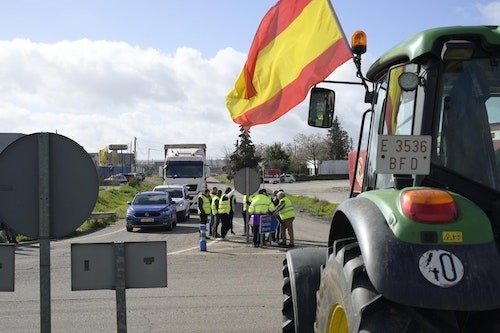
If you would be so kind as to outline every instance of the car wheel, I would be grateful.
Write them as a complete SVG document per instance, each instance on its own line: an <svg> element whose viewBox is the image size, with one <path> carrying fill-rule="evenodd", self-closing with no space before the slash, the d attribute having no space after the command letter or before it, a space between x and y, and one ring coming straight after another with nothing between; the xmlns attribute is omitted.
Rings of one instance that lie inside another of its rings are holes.
<svg viewBox="0 0 500 333"><path fill-rule="evenodd" d="M185 214L186 218L185 216L185 221L188 221L190 218L190 212L189 208L186 212L186 216Z"/></svg>
<svg viewBox="0 0 500 333"><path fill-rule="evenodd" d="M173 224L172 220L169 224L164 227L166 229L164 230L171 231L173 228Z"/></svg>
<svg viewBox="0 0 500 333"><path fill-rule="evenodd" d="M126 231L129 232L133 232L133 227L129 226L126 226Z"/></svg>

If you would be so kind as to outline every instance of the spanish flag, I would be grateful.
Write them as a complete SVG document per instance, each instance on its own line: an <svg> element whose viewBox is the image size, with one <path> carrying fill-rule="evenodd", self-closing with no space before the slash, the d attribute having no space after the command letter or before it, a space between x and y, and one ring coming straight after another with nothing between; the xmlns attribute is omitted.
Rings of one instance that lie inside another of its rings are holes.
<svg viewBox="0 0 500 333"><path fill-rule="evenodd" d="M248 54L247 60L232 90L226 97L226 105L233 121L248 129L255 125L269 123L280 117L305 99L310 88L323 80L337 68L352 57L352 53L331 5L329 0L279 0L265 15L257 31Z"/></svg>
<svg viewBox="0 0 500 333"><path fill-rule="evenodd" d="M385 116L385 120L388 134L399 134L396 131L397 118L401 101L402 95L402 91L398 83L399 76L403 73L404 69L403 67L399 67L392 70L390 75L389 82L388 96Z"/></svg>

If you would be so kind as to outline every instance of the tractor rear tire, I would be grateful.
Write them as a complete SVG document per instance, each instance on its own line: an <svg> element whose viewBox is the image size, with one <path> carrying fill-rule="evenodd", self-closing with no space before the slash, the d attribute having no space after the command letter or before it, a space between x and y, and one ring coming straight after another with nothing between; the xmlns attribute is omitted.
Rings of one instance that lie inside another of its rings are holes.
<svg viewBox="0 0 500 333"><path fill-rule="evenodd" d="M315 332L333 332L346 333L353 332L376 333L410 333L459 332L454 313L450 311L419 309L395 303L386 299L376 291L367 274L359 246L355 238L337 240L333 247L333 252L327 262L323 272L317 298L316 322L314 326Z"/></svg>
<svg viewBox="0 0 500 333"><path fill-rule="evenodd" d="M323 247L305 248L291 250L287 252L286 258L283 262L283 299L282 312L283 316L282 327L282 332L291 333L309 333L313 331L316 301L316 292L319 287L321 267L326 262L327 250Z"/></svg>

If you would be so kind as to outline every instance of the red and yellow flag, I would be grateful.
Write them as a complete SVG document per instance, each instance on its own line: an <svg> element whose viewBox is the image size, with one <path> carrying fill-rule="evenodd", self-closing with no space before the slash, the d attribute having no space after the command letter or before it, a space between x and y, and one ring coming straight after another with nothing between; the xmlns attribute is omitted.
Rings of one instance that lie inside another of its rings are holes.
<svg viewBox="0 0 500 333"><path fill-rule="evenodd" d="M233 121L248 129L253 125L269 123L280 117L305 99L310 88L323 80L337 68L352 57L352 53L334 12L328 0L279 0L269 11L263 19L256 33L243 69L238 78L233 89L226 97L226 104Z"/></svg>

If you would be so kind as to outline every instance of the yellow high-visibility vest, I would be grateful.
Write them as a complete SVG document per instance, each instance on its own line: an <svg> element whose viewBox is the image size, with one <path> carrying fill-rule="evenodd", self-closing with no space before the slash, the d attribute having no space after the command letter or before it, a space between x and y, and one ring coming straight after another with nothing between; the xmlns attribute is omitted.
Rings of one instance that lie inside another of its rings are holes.
<svg viewBox="0 0 500 333"><path fill-rule="evenodd" d="M230 212L231 206L230 207L231 203L230 202L231 198L226 197L228 196L223 195L220 199L219 201L218 212L220 214L227 214ZM222 200L225 199L227 200Z"/></svg>
<svg viewBox="0 0 500 333"><path fill-rule="evenodd" d="M216 201L220 199L217 195L213 195L212 197L211 204L211 211L212 215L214 215L218 214L218 208L216 202Z"/></svg>
<svg viewBox="0 0 500 333"><path fill-rule="evenodd" d="M279 211L278 214L281 220L285 220L290 218L295 217L295 213L293 205L289 198L288 199L285 195L280 201L280 205L283 201L285 205L284 208Z"/></svg>
<svg viewBox="0 0 500 333"><path fill-rule="evenodd" d="M271 198L266 195L262 194L257 194L253 199L250 204L248 208L248 212L251 214L263 214L268 213L274 211L275 207L273 203L272 202Z"/></svg>
<svg viewBox="0 0 500 333"><path fill-rule="evenodd" d="M203 203L200 211L200 207L198 207L198 213L199 215L202 211L203 212L208 215L211 213L211 205L210 198L205 196L206 195L201 195L201 198Z"/></svg>

